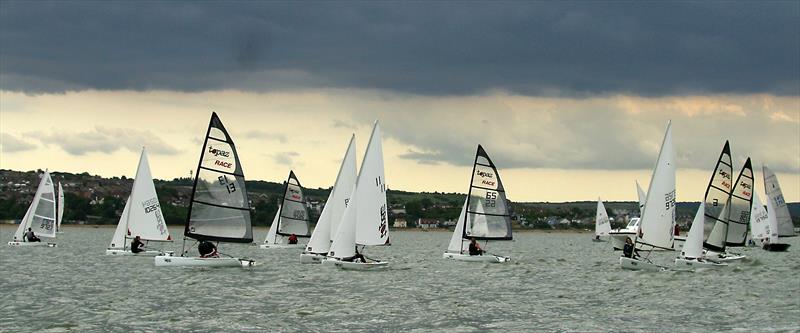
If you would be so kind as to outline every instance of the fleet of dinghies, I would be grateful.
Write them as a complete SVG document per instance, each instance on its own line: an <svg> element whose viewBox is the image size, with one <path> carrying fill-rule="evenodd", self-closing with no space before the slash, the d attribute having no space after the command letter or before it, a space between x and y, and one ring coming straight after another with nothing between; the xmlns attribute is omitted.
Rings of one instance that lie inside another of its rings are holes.
<svg viewBox="0 0 800 333"><path fill-rule="evenodd" d="M786 251L789 246L782 238L796 236L785 200L775 174L763 165L766 206L755 192L755 180L751 161L748 157L734 181L730 142L725 142L686 238L676 235L676 155L669 121L646 193L636 181L640 217L633 217L625 228L613 230L603 201L598 197L593 241L604 242L608 238L614 250L626 249L619 259L620 268L635 270L691 270L720 268L747 257L730 251L732 247L743 247L749 242L768 251ZM145 148L141 153L133 185L106 254L132 256L153 256L157 266L253 267L255 260L229 256L217 250L220 243L253 243L253 232L243 170L234 142L216 113L212 113L195 173L180 255L147 247L152 242L172 242L158 199ZM303 248L300 263L318 263L347 270L381 270L389 267L389 261L370 258L365 255L366 247L390 245L386 185L380 124L375 121L360 168L357 173L355 135L351 136L335 181L313 231L304 189L293 171L289 172L280 204L261 249ZM510 257L492 254L485 251L489 241L512 241L511 217L504 186L496 166L482 146L477 146L467 194L451 238L442 258L460 261L501 263L510 261ZM49 172L42 173L36 194L9 244L20 247L57 245L26 238L28 228L38 237L53 238L60 232L64 213L64 191L60 182L56 188ZM652 251L676 251L674 265L654 262L651 258ZM197 244L213 246L213 251L204 255L194 256L189 254ZM133 253L129 244L136 236L145 242L145 251ZM308 238L308 244L297 242L298 238Z"/></svg>

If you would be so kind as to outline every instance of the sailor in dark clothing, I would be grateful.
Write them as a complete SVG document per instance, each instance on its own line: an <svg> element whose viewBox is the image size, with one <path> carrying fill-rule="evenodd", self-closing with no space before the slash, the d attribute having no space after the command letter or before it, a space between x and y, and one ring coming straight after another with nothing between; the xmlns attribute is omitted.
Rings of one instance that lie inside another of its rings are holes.
<svg viewBox="0 0 800 333"><path fill-rule="evenodd" d="M472 238L469 245L469 255L473 256L476 255L483 255L484 252L474 238Z"/></svg>
<svg viewBox="0 0 800 333"><path fill-rule="evenodd" d="M144 252L144 244L141 240L140 236L136 236L132 242L131 243L131 252L135 254L136 253Z"/></svg>
<svg viewBox="0 0 800 333"><path fill-rule="evenodd" d="M28 228L28 230L25 234L25 239L26 237L27 242L41 242L41 241L34 233L31 228Z"/></svg>
<svg viewBox="0 0 800 333"><path fill-rule="evenodd" d="M630 238L628 237L627 236L623 250L623 256L629 258L635 259L639 257L638 251L635 248Z"/></svg>
<svg viewBox="0 0 800 333"><path fill-rule="evenodd" d="M352 262L357 262L366 263L367 261L363 254L359 253L358 248L356 245L355 251L355 255L352 257L342 259L343 261Z"/></svg>
<svg viewBox="0 0 800 333"><path fill-rule="evenodd" d="M201 258L214 258L219 257L216 246L212 243L208 241L201 241L198 246L199 253Z"/></svg>

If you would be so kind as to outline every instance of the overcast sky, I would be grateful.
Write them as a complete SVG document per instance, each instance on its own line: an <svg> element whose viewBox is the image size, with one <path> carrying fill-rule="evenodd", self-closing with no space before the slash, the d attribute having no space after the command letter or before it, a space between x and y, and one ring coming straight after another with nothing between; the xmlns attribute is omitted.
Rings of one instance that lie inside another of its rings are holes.
<svg viewBox="0 0 800 333"><path fill-rule="evenodd" d="M480 143L518 185L518 200L590 200L598 196L635 200L634 179L647 184L667 120L673 120L678 154L687 201L707 183L708 172L725 140L730 140L738 168L747 156L778 171L790 201L800 197L800 2L436 2L89 2L1 1L0 12L0 167L24 170L45 167L56 170L131 176L141 145L149 148L156 178L184 176L196 161L197 145L211 111L217 111L240 145L248 178L281 181L292 167L305 185L330 187L350 132L364 145L373 120L382 121L390 188L463 192L476 145ZM513 200L514 183L504 179Z"/></svg>

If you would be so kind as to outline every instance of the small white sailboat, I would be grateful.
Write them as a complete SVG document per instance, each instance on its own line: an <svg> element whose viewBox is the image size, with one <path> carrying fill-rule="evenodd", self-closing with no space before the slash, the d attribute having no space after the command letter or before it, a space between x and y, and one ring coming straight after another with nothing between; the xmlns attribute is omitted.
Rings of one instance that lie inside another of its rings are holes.
<svg viewBox="0 0 800 333"><path fill-rule="evenodd" d="M767 198L768 208L770 204L774 209L767 209L770 211L774 211L775 221L777 225L777 233L779 238L791 237L797 236L795 232L790 213L789 211L776 175L767 166L763 166L763 173L765 190ZM779 239L774 242L770 242L770 250L775 251L784 251L788 248L788 244L782 243Z"/></svg>
<svg viewBox="0 0 800 333"><path fill-rule="evenodd" d="M349 201L352 195L357 176L356 163L355 136L352 135L349 144L337 175L336 180L327 200L319 219L304 252L301 255L301 263L320 263L326 256L330 249L331 243L334 237Z"/></svg>
<svg viewBox="0 0 800 333"><path fill-rule="evenodd" d="M41 246L56 247L55 243L44 242L40 241L28 241L25 235L29 228L32 230L37 237L56 238L57 213L55 191L51 177L49 172L46 169L42 176L32 202L23 218L14 235L12 240L7 245L24 247Z"/></svg>
<svg viewBox="0 0 800 333"><path fill-rule="evenodd" d="M160 205L151 174L146 150L143 148L141 153L137 170L130 195L127 200L113 237L106 251L106 255L119 255L154 256L166 253L160 250L147 250L136 253L132 253L129 242L137 236L148 246L151 242L172 242Z"/></svg>
<svg viewBox="0 0 800 333"><path fill-rule="evenodd" d="M780 235L781 227L778 221L778 218L780 209L777 208L773 200L767 200L767 221L768 227L767 229L768 237L762 239L761 245L762 249L773 252L782 252L787 251L790 245L780 240Z"/></svg>
<svg viewBox="0 0 800 333"><path fill-rule="evenodd" d="M638 232L633 239L634 248L646 249L650 250L655 249L671 250L673 246L673 231L675 222L676 198L676 169L671 127L671 122L669 122L665 133L646 197ZM651 262L648 258L627 257L623 255L619 259L621 268L635 270L662 270L666 268Z"/></svg>
<svg viewBox="0 0 800 333"><path fill-rule="evenodd" d="M65 204L63 188L60 181L58 184L58 194L56 206L57 206L56 233L62 233L63 231L61 226L63 218L64 212Z"/></svg>
<svg viewBox="0 0 800 333"><path fill-rule="evenodd" d="M266 238L260 248L265 249L280 249L303 248L306 246L298 242L291 244L289 240L293 234L296 238L306 238L310 237L309 213L305 197L303 193L303 189L293 171L291 171L285 185L282 202L279 206Z"/></svg>
<svg viewBox="0 0 800 333"><path fill-rule="evenodd" d="M389 262L369 259L364 257L362 261L357 260L358 256L363 256L363 252L366 246L378 246L389 245L388 208L386 201L386 188L380 126L376 120L371 134L352 196L347 205L327 257L322 261L322 265L331 265L342 269L353 270L367 270L384 269L389 267ZM359 246L361 251L357 252Z"/></svg>
<svg viewBox="0 0 800 333"><path fill-rule="evenodd" d="M469 240L512 240L511 221L504 188L497 169L481 145L478 145L471 178L469 191L447 250L443 255L443 258L464 261L501 263L510 261L509 257L501 256L485 253L478 255L469 253Z"/></svg>
<svg viewBox="0 0 800 333"><path fill-rule="evenodd" d="M593 238L593 241L597 242L601 242L605 241L600 238L601 237L609 236L611 231L610 220L608 216L607 212L601 199L598 198L596 214L595 233L595 238Z"/></svg>
<svg viewBox="0 0 800 333"><path fill-rule="evenodd" d="M705 255L706 258L714 261L729 261L742 259L746 256L726 252L728 229L728 221L730 217L732 193L733 188L732 167L732 162L729 143L727 140L718 159L708 186L707 186L704 203L701 203L705 206L704 219L704 235L705 239L703 245L706 250Z"/></svg>
<svg viewBox="0 0 800 333"><path fill-rule="evenodd" d="M689 234L687 235L686 242L675 261L674 269L679 270L692 270L700 268L718 268L727 266L727 264L710 261L705 259L703 255L703 239L704 227L705 205L700 204L697 212L690 228Z"/></svg>
<svg viewBox="0 0 800 333"><path fill-rule="evenodd" d="M188 251L185 245L187 238L199 241L215 242L252 243L253 235L250 214L250 206L245 187L245 179L234 143L216 113L212 113L195 176L184 232L184 240L180 257L169 254L155 257L155 266L236 266L249 267L255 264L254 260L227 256L221 257L186 256Z"/></svg>
<svg viewBox="0 0 800 333"><path fill-rule="evenodd" d="M625 240L629 238L633 239L637 233L639 228L640 217L636 217L630 219L626 227L621 229L619 228L609 232L611 242L614 250L622 250L625 244ZM639 211L640 216L643 212L646 199L646 195L637 181L636 182L636 186L639 205L640 210Z"/></svg>

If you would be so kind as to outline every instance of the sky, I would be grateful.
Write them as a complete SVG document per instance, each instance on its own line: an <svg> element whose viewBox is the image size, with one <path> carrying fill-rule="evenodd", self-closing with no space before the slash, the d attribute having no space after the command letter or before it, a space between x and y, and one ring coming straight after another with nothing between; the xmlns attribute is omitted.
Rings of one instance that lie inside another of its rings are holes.
<svg viewBox="0 0 800 333"><path fill-rule="evenodd" d="M763 196L762 164L776 171L788 201L800 201L800 3L796 2L436 2L46 2L1 1L0 6L0 169L49 170L133 177L141 148L146 145L154 178L186 177L195 169L211 112L216 111L235 141L247 180L283 181L293 169L305 187L329 187L333 183L350 136L355 133L359 157L363 155L373 121L381 121L388 188L413 191L466 192L477 145L481 143L498 167L509 198L516 201L636 200L635 180L647 188L667 122L671 120L678 161L678 200L700 201L722 146L730 140L736 173L748 156L753 160L759 192Z"/></svg>

